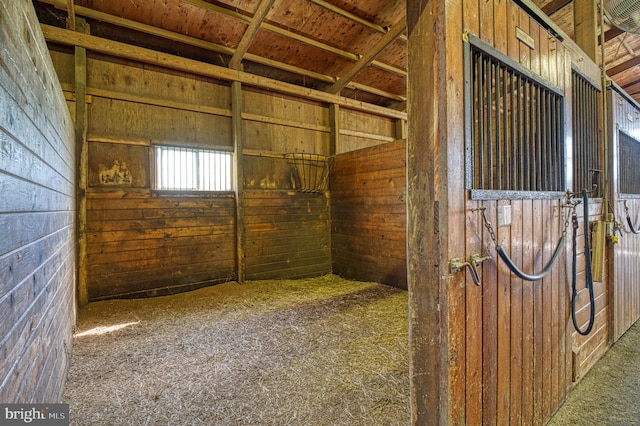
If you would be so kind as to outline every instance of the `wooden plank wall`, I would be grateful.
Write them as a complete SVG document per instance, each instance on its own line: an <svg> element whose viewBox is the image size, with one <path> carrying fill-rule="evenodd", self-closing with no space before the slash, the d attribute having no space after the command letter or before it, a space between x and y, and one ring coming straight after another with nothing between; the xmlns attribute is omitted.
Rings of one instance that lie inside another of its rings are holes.
<svg viewBox="0 0 640 426"><path fill-rule="evenodd" d="M484 264L481 269L482 288L467 284L466 296L467 358L467 377L481 378L482 386L472 381L467 383L467 420L469 424L492 423L544 424L563 401L573 382L583 376L607 348L608 320L607 275L603 282L595 283L596 315L594 330L588 337L579 336L572 327L569 310L571 258L570 227L564 256L548 276L537 282L523 281L512 274L500 259ZM567 143L571 142L571 71L572 55L566 47L513 2L496 0L492 2L464 2L464 28L555 86L563 89L566 103L565 116ZM498 242L523 271L538 271L548 262L564 227L564 197L556 199L538 199L534 196L531 200L467 201L467 256L479 251L497 257L490 237L474 209L483 206L491 223L496 225L498 205L512 205L512 226L496 228ZM578 322L583 325L588 318L588 292L584 287L584 256L581 248L578 253ZM533 39L535 48L531 49L515 37L518 27ZM598 220L602 212L602 203L595 202L590 207L590 220ZM582 71L598 82L597 69L590 64ZM578 248L582 243L584 236L578 238ZM582 212L578 208L578 216L581 224Z"/></svg>
<svg viewBox="0 0 640 426"><path fill-rule="evenodd" d="M377 282L407 289L406 243L406 140L397 141L338 155L334 158L330 181L331 193L331 228L333 272L346 278Z"/></svg>
<svg viewBox="0 0 640 426"><path fill-rule="evenodd" d="M241 110L242 128L241 230L237 230L236 201L232 194L202 196L159 194L152 190L150 146L155 143L232 149L234 140L230 108L231 98L229 85L210 79L88 52L86 69L88 118L87 123L87 284L88 301L120 296L156 295L237 278L236 232L240 233L243 245L242 260L246 279L293 278L331 273L330 201L328 192L299 193L299 175L287 154L308 153L331 156L333 134L340 134L344 139L339 146L343 150L359 148L391 140L396 127L394 120L344 109L339 110L340 117L332 124L329 105L247 87L242 88ZM51 53L72 108L75 100L73 55L68 49L52 45ZM111 185L100 180L100 171L125 163L132 182Z"/></svg>
<svg viewBox="0 0 640 426"><path fill-rule="evenodd" d="M410 104L409 124L414 126L409 135L409 202L412 207L409 251L411 272L419 276L410 277L411 308L415 315L411 325L413 370L414 424L431 421L428 412L453 424L544 424L561 404L574 383L607 348L608 320L608 276L595 286L597 312L594 332L585 338L575 335L570 317L569 302L570 241L551 273L541 280L531 283L517 278L497 256L495 246L477 209L483 207L496 232L497 241L520 268L527 272L539 271L548 261L563 232L566 209L563 195L551 199L537 193L523 199L471 200L465 184L464 103L464 75L461 38L466 30L563 91L567 108L564 116L566 143L571 143L571 80L572 52L513 1L498 0L488 1L467 0L424 9L417 1L413 8L446 28L446 48L435 42L435 52L422 47L434 43L427 35L435 23L425 16L414 24L426 26L413 32L410 19L410 59L418 57L413 68L410 62L410 73L420 72L432 81L433 93L428 93L429 83L416 84L408 90L424 94L423 105L438 105L429 110L435 117L427 117L418 104ZM453 258L467 259L477 253L492 255L493 259L479 266L481 286L474 285L467 271L449 275L443 265ZM512 208L512 225L497 228L497 208L508 205ZM587 314L584 289L578 298L579 320L583 323ZM584 258L580 249L578 265L578 288L584 288ZM437 58L436 68L429 73L420 54ZM597 201L591 205L590 217L595 220L601 216L602 203ZM533 40L533 49L517 39L517 27ZM439 272L432 273L424 257L434 263ZM445 350L441 344L436 347L438 339L447 339ZM439 332L429 332L425 327L438 327ZM448 405L434 408L443 400L448 401ZM433 150L433 155L422 154L422 150ZM444 288L448 297L441 297Z"/></svg>
<svg viewBox="0 0 640 426"><path fill-rule="evenodd" d="M87 123L87 201L86 224L87 293L89 301L119 296L139 296L164 294L235 279L235 201L232 193L217 195L174 195L157 193L151 190L151 146L155 143L228 149L232 146L229 86L214 80L89 53L86 67L88 116ZM75 100L73 58L67 50L54 47L50 51L68 99ZM111 168L116 164L126 167L131 176L131 183L105 183L100 178L100 171Z"/></svg>
<svg viewBox="0 0 640 426"><path fill-rule="evenodd" d="M331 272L330 208L328 194L309 194L292 191L246 191L245 196L245 233L246 279L268 279L299 278L323 275Z"/></svg>
<svg viewBox="0 0 640 426"><path fill-rule="evenodd" d="M619 189L619 176L614 173L612 181L612 201L616 218L622 226L619 243L614 246L613 251L612 273L613 277L612 283L613 341L618 340L640 317L640 258L640 235L636 235L631 232L626 220L626 213L623 201L626 200L630 216L635 227L640 226L640 195L620 194ZM610 120L610 141L612 170L618 170L619 152L618 141L618 134L620 130L640 141L640 107L636 104L629 101L614 90L609 90Z"/></svg>
<svg viewBox="0 0 640 426"><path fill-rule="evenodd" d="M31 2L25 1L0 2L0 102L2 109L0 116L0 228L0 351L0 401L6 403L61 402L71 348L72 326L75 320L74 289L76 264L75 257L75 156L73 123L67 107Z"/></svg>

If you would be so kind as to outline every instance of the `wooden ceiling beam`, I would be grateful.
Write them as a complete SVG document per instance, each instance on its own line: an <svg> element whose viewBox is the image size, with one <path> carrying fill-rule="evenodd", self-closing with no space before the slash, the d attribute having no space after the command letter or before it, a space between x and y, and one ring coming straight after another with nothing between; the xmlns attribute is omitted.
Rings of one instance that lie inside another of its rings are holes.
<svg viewBox="0 0 640 426"><path fill-rule="evenodd" d="M214 52L231 56L235 53L234 49L197 38L181 34L140 23L80 6L75 6L76 13L87 18L98 20L111 24L182 43ZM307 77L326 83L334 84L338 78L273 60L250 53L246 53L243 58L249 61L275 68L280 70ZM357 89L365 92L374 94L394 100L397 100L399 96L364 85L359 85ZM64 11L64 3L60 0L40 0ZM384 64L382 65L387 71L406 76L406 71Z"/></svg>
<svg viewBox="0 0 640 426"><path fill-rule="evenodd" d="M615 38L620 35L624 34L624 31L614 26L605 32L605 42L609 41Z"/></svg>
<svg viewBox="0 0 640 426"><path fill-rule="evenodd" d="M77 29L76 28L75 14L74 5L74 0L67 0L67 12L68 16L67 21L67 28L73 30Z"/></svg>
<svg viewBox="0 0 640 426"><path fill-rule="evenodd" d="M548 16L552 15L571 3L573 1L571 0L553 0L542 8L541 10Z"/></svg>
<svg viewBox="0 0 640 426"><path fill-rule="evenodd" d="M240 71L205 63L198 61L98 37L43 24L41 26L44 36L47 41L63 45L82 47L95 52L176 70L228 81L237 81L244 84L327 104L336 104L352 110L363 111L386 117L402 119L406 119L408 114L388 108L288 83Z"/></svg>
<svg viewBox="0 0 640 426"><path fill-rule="evenodd" d="M317 48L321 50L327 51L350 60L357 61L361 58L361 56L326 44L279 27L268 23L263 22L260 27L261 28L285 37ZM181 0L184 2L204 9L213 11L243 21L249 25L252 19L247 16L231 10L223 8L201 0ZM382 63L374 60L371 65L399 74L396 70L392 71ZM339 9L334 7L334 12Z"/></svg>
<svg viewBox="0 0 640 426"><path fill-rule="evenodd" d="M403 18L402 20L394 25L390 29L359 61L350 68L344 76L343 76L326 91L335 94L340 92L348 83L373 61L373 60L402 34L406 31L406 18Z"/></svg>
<svg viewBox="0 0 640 426"><path fill-rule="evenodd" d="M613 67L606 70L608 75L611 77L617 74L624 72L633 67L640 65L640 56L635 56L633 58Z"/></svg>
<svg viewBox="0 0 640 426"><path fill-rule="evenodd" d="M358 16L336 6L324 0L308 0L308 1L334 13L350 20L375 31L384 35L388 30L379 25L372 22L366 20Z"/></svg>
<svg viewBox="0 0 640 426"><path fill-rule="evenodd" d="M250 45L253 41L258 31L266 18L266 17L276 0L262 0L259 5L250 24L248 26L229 63L229 67L233 69L239 69L240 64Z"/></svg>
<svg viewBox="0 0 640 426"><path fill-rule="evenodd" d="M587 55L593 62L597 62L597 33L598 23L596 6L594 0L573 0L574 30L574 38L576 43Z"/></svg>

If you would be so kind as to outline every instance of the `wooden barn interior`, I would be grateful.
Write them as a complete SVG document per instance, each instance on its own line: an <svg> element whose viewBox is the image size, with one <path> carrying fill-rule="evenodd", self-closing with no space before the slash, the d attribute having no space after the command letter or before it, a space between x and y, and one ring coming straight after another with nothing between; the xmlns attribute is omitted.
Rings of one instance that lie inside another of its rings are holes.
<svg viewBox="0 0 640 426"><path fill-rule="evenodd" d="M640 177L635 166L640 156L640 7L634 0L463 0L458 2L394 0L0 0L0 230L0 403L60 402L64 393L78 311L103 301L163 297L232 282L305 279L328 275L398 288L407 292L409 413L412 424L546 424L578 382L640 316ZM626 6L624 20L608 7L616 2Z"/></svg>

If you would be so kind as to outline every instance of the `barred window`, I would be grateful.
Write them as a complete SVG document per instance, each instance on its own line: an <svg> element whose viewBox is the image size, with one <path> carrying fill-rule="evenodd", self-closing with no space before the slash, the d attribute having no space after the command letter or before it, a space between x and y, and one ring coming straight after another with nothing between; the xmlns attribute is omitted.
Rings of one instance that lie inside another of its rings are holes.
<svg viewBox="0 0 640 426"><path fill-rule="evenodd" d="M229 191L233 189L232 182L232 153L227 151L219 150L156 145L153 148L154 153L155 177L155 189L160 190L189 191Z"/></svg>
<svg viewBox="0 0 640 426"><path fill-rule="evenodd" d="M640 158L640 142L622 131L618 131L619 149L618 163L619 165L619 192L625 194L640 194L640 173L638 173L638 161Z"/></svg>
<svg viewBox="0 0 640 426"><path fill-rule="evenodd" d="M573 120L573 164L574 178L573 190L578 192L584 189L591 190L593 181L593 171L602 169L602 164L600 151L599 108L598 98L599 90L592 84L574 70L572 74ZM602 196L602 184L598 183L598 187L595 196Z"/></svg>
<svg viewBox="0 0 640 426"><path fill-rule="evenodd" d="M565 156L563 122L563 99L560 90L551 86L513 60L472 36L466 52L466 92L467 188L477 190L502 191L563 191L565 180Z"/></svg>

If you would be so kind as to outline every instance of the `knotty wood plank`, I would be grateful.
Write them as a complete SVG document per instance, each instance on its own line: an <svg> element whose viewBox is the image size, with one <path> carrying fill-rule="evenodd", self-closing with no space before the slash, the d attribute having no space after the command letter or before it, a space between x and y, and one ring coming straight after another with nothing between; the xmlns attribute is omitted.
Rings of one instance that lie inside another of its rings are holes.
<svg viewBox="0 0 640 426"><path fill-rule="evenodd" d="M511 396L511 370L510 366L513 361L511 353L511 329L513 325L511 321L511 312L513 308L511 302L512 275L510 269L499 259L497 270L498 274L497 297L497 385L497 411L496 416L497 424L509 424L513 394ZM507 254L511 257L512 251L512 225L497 228L498 241ZM497 205L508 205L500 201ZM495 225L497 226L497 219Z"/></svg>
<svg viewBox="0 0 640 426"><path fill-rule="evenodd" d="M538 423L542 422L544 415L544 390L543 386L544 364L544 330L543 326L544 322L543 290L542 283L538 281L533 283L533 328L533 353L534 363L533 367L534 379L533 385L534 407L534 422ZM543 265L543 251L542 242L540 236L544 235L543 218L543 207L540 201L535 200L533 203L533 220L532 233L533 247L532 251L533 263L533 271L540 271Z"/></svg>
<svg viewBox="0 0 640 426"><path fill-rule="evenodd" d="M523 424L533 424L534 420L535 386L536 365L535 360L535 332L534 321L535 283L527 282L523 282L523 354L522 373L523 387L522 391L523 411ZM533 257L533 241L534 235L533 222L534 216L533 201L529 200L523 200L522 229L522 263L524 271L533 271L534 264Z"/></svg>
<svg viewBox="0 0 640 426"><path fill-rule="evenodd" d="M483 307L482 312L483 336L483 424L491 424L496 423L497 419L498 398L497 377L499 365L498 354L498 274L496 263L490 263L483 266ZM486 202L486 217L495 229L497 223L496 202ZM483 251L492 252L494 244L485 229L483 237Z"/></svg>
<svg viewBox="0 0 640 426"><path fill-rule="evenodd" d="M510 322L511 312L510 297L511 273L504 263L500 262L497 269L497 287L496 291L497 305L497 334L497 343L496 400L497 404L496 417L497 424L504 424L509 422L510 416L511 395L510 390L511 370L508 366L511 362ZM494 47L503 54L508 54L508 37L507 0L493 0ZM494 224L496 226L498 239L508 255L511 251L511 231L510 227L497 228L497 212ZM505 144L504 132L501 127L496 137L503 149L507 148ZM500 116L500 127L507 125L503 119L503 112L498 108L496 114ZM496 208L505 203L497 202ZM495 89L501 91L502 87Z"/></svg>

